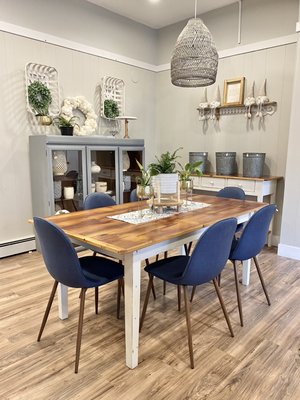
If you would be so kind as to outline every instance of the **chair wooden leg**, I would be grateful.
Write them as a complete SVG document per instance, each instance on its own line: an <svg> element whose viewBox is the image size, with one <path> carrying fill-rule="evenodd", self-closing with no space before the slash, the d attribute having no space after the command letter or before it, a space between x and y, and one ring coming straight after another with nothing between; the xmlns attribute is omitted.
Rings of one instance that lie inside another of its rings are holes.
<svg viewBox="0 0 300 400"><path fill-rule="evenodd" d="M190 244L184 244L185 254L188 255L189 255L191 250L192 244L193 242L188 243Z"/></svg>
<svg viewBox="0 0 300 400"><path fill-rule="evenodd" d="M96 256L97 254L97 252L95 250L93 253L93 256Z"/></svg>
<svg viewBox="0 0 300 400"><path fill-rule="evenodd" d="M221 288L221 273L220 273L217 278L219 288L220 286Z"/></svg>
<svg viewBox="0 0 300 400"><path fill-rule="evenodd" d="M163 295L166 295L166 281L163 281ZM164 259L168 258L168 253L166 250L164 253Z"/></svg>
<svg viewBox="0 0 300 400"><path fill-rule="evenodd" d="M95 314L98 314L98 310L99 296L99 288L97 287L95 287Z"/></svg>
<svg viewBox="0 0 300 400"><path fill-rule="evenodd" d="M177 289L178 305L178 311L181 311L181 286L179 285L177 285Z"/></svg>
<svg viewBox="0 0 300 400"><path fill-rule="evenodd" d="M222 297L218 284L216 278L215 279L214 277L213 282L219 301L223 311L223 313L227 323L231 336L234 337L233 329L232 328L228 314Z"/></svg>
<svg viewBox="0 0 300 400"><path fill-rule="evenodd" d="M159 254L156 255L156 261L155 259L156 263L159 259Z"/></svg>
<svg viewBox="0 0 300 400"><path fill-rule="evenodd" d="M187 286L183 286L184 296L185 306L186 320L188 335L188 343L189 347L190 361L191 369L194 369L194 359L193 350L192 333L191 329L190 312L190 305L188 300L187 291Z"/></svg>
<svg viewBox="0 0 300 400"><path fill-rule="evenodd" d="M146 312L149 300L151 288L153 284L153 275L149 274L149 280L146 295L144 302L143 308L140 321L139 331L141 332L141 331L145 317Z"/></svg>
<svg viewBox="0 0 300 400"><path fill-rule="evenodd" d="M53 300L55 296L58 284L58 283L56 280L53 285L52 289L47 305L42 322L39 332L37 340L39 342L41 338L42 334L48 318L53 301Z"/></svg>
<svg viewBox="0 0 300 400"><path fill-rule="evenodd" d="M270 306L271 304L269 296L263 278L259 265L257 258L258 257L253 257L256 268L260 279L261 284L265 294L267 301L268 305Z"/></svg>
<svg viewBox="0 0 300 400"><path fill-rule="evenodd" d="M85 300L86 288L82 288L81 290L80 303L79 317L78 326L77 338L76 345L75 367L75 373L78 373L79 363L80 353L82 334L83 322L84 310Z"/></svg>
<svg viewBox="0 0 300 400"><path fill-rule="evenodd" d="M193 286L191 296L190 298L190 302L192 302L195 294L196 288L196 286Z"/></svg>
<svg viewBox="0 0 300 400"><path fill-rule="evenodd" d="M242 327L243 325L243 319L242 306L240 294L238 276L237 271L236 260L232 261L233 265L235 281L236 291L238 307L240 319L240 323Z"/></svg>
<svg viewBox="0 0 300 400"><path fill-rule="evenodd" d="M122 280L123 282L123 278L119 278L121 279L118 279L118 283L117 300L117 319L121 318L120 317L120 306L121 292L123 285L124 287Z"/></svg>

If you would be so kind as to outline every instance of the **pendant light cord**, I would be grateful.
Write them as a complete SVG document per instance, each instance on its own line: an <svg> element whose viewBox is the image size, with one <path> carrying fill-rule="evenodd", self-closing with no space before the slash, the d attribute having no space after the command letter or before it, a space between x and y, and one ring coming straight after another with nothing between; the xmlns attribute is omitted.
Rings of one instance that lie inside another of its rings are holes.
<svg viewBox="0 0 300 400"><path fill-rule="evenodd" d="M195 0L195 20L197 17L197 0Z"/></svg>

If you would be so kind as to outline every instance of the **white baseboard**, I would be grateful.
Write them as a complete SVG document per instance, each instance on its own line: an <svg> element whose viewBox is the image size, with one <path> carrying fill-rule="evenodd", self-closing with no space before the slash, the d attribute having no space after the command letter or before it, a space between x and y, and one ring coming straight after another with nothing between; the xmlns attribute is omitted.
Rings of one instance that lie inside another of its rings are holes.
<svg viewBox="0 0 300 400"><path fill-rule="evenodd" d="M35 238L26 238L24 239L18 240L14 242L5 243L1 243L0 246L0 258L6 257L26 252L37 249L36 248Z"/></svg>
<svg viewBox="0 0 300 400"><path fill-rule="evenodd" d="M299 247L291 246L283 244L279 244L278 247L278 255L281 256L297 260L300 260L300 249Z"/></svg>

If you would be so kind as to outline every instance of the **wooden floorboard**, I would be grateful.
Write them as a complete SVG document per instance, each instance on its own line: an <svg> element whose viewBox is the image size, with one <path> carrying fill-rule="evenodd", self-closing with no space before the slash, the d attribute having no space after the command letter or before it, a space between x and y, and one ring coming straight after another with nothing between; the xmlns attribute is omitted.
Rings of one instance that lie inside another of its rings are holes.
<svg viewBox="0 0 300 400"><path fill-rule="evenodd" d="M177 312L177 289L168 284L166 296L162 294L162 283L154 280L157 296L156 300L151 296L140 340L139 366L131 371L124 364L124 315L123 306L120 320L116 320L116 282L100 290L100 314L95 316L93 290L88 291L84 319L83 337L79 373L74 375L74 357L79 303L78 290L71 289L69 299L69 320L62 321L57 318L57 299L45 329L41 342L37 344L36 339L42 317L53 282L43 264L41 256L36 252L0 259L1 288L0 298L0 400L68 399L175 400L300 400L300 262L276 256L276 249L265 248L259 259L270 296L272 305L268 307L254 268L252 268L251 286L241 286L245 326L240 328L231 264L227 265L222 276L222 292L234 330L235 338L230 336L212 284L203 285L197 289L191 311L195 364L195 370L190 370L184 310ZM146 274L142 272L142 301L145 295L148 279Z"/></svg>

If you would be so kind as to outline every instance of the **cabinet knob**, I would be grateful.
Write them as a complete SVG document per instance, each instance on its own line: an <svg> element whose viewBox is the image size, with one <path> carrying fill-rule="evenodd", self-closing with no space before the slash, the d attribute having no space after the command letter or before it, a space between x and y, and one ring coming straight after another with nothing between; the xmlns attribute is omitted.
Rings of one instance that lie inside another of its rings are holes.
<svg viewBox="0 0 300 400"><path fill-rule="evenodd" d="M237 184L239 185L237 186L242 188L244 186L241 184Z"/></svg>
<svg viewBox="0 0 300 400"><path fill-rule="evenodd" d="M213 180L212 182L211 180L210 183L213 187L214 183Z"/></svg>

